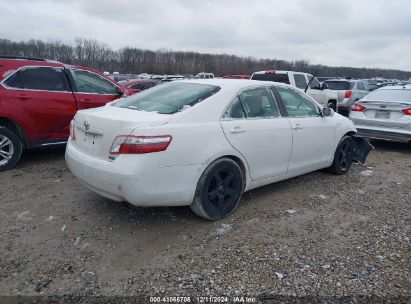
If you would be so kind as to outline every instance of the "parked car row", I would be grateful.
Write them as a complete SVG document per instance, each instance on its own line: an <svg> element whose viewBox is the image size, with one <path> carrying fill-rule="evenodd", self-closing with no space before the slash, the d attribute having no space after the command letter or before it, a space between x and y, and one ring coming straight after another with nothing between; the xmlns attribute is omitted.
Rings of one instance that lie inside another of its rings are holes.
<svg viewBox="0 0 411 304"><path fill-rule="evenodd" d="M251 77L244 75L228 75L220 77L201 72L196 78L170 77L166 80L130 78L116 82L100 72L87 68L34 58L1 57L0 62L0 171L13 167L19 159L23 149L67 142L66 159L69 167L75 176L93 191L114 201L126 201L137 206L166 206L189 205L196 214L210 220L225 218L236 208L243 193L257 187L326 167L335 174L343 174L349 171L352 161L363 163L372 147L364 137L411 142L411 86L386 86L370 92L365 81L348 79L329 79L321 83L312 75L302 72L267 70L253 73ZM351 108L350 119L333 111Z"/></svg>
<svg viewBox="0 0 411 304"><path fill-rule="evenodd" d="M340 109L352 109L352 105L361 100L370 92L365 89L366 83L360 80L334 79L327 80L322 84L310 74L291 71L276 71L272 70L256 72L251 76L245 75L226 75L221 78L211 73L200 73L195 76L169 75L162 75L161 80L157 80L155 75L143 74L138 75L126 74L114 74L120 77L129 78L118 82L99 72L85 67L66 65L62 63L36 58L30 58L3 56L0 60L0 170L8 169L14 166L19 160L22 150L40 146L52 145L66 142L69 132L69 122L78 110L94 107L99 107L119 98L132 95L166 82L185 79L239 79L246 80L250 78L254 80L277 82L288 84L308 94L322 106L326 106L335 110ZM145 79L134 79L138 77Z"/></svg>

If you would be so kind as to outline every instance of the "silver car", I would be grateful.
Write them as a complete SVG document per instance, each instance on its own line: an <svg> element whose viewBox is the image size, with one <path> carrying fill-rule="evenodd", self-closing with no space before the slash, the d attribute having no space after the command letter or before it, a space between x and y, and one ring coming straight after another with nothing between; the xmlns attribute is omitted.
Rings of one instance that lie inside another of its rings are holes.
<svg viewBox="0 0 411 304"><path fill-rule="evenodd" d="M354 123L358 131L358 135L368 138L382 139L387 140L406 142L411 143L411 86L391 86L384 87L374 91L361 100L352 105L349 117Z"/></svg>
<svg viewBox="0 0 411 304"><path fill-rule="evenodd" d="M370 93L370 88L367 82L360 80L335 79L323 81L327 89L336 92L338 97L337 106L339 111L349 111L350 107L355 101L359 100L365 96Z"/></svg>

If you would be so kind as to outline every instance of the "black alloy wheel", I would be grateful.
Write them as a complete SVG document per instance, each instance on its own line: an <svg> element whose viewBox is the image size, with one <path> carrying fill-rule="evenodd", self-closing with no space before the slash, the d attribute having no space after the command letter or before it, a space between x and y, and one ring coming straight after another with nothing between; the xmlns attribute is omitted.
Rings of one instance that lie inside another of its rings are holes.
<svg viewBox="0 0 411 304"><path fill-rule="evenodd" d="M221 219L227 216L237 207L244 189L244 179L242 171L239 165L234 160L227 158L221 158L212 163L203 173L197 185L196 193L191 208L196 214L210 220L216 220Z"/></svg>
<svg viewBox="0 0 411 304"><path fill-rule="evenodd" d="M330 168L331 172L335 174L340 175L347 173L350 169L353 161L354 151L354 142L351 136L344 136L341 140L335 152L332 166Z"/></svg>

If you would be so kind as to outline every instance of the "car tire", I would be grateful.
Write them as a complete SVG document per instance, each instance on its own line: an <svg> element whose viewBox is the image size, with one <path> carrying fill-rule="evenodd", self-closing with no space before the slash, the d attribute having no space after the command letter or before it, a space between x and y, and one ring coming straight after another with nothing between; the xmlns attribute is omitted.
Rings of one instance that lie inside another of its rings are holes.
<svg viewBox="0 0 411 304"><path fill-rule="evenodd" d="M4 171L12 168L16 165L20 158L22 153L22 144L18 136L14 132L9 129L5 127L0 127L0 171Z"/></svg>
<svg viewBox="0 0 411 304"><path fill-rule="evenodd" d="M337 175L342 175L346 173L350 170L353 161L354 151L354 141L351 136L344 136L339 143L334 155L334 159L332 164L329 170L333 173Z"/></svg>
<svg viewBox="0 0 411 304"><path fill-rule="evenodd" d="M198 182L193 202L191 206L192 211L199 216L209 220L217 220L225 218L233 212L239 203L245 186L244 176L240 167L236 162L229 158L220 158L208 166L201 176Z"/></svg>
<svg viewBox="0 0 411 304"><path fill-rule="evenodd" d="M327 107L333 109L335 113L337 110L336 103L332 101L330 101L327 103Z"/></svg>

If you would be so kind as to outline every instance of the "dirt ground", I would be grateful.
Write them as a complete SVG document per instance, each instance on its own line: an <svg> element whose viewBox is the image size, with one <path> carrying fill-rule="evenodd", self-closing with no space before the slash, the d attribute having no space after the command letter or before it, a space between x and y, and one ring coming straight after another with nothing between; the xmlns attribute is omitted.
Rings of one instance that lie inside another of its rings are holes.
<svg viewBox="0 0 411 304"><path fill-rule="evenodd" d="M64 158L64 148L43 149L25 152L20 163L15 169L0 173L0 296L0 302L11 301L7 296L25 295L29 296L44 295L71 300L80 297L140 297L140 302L149 302L149 296L191 296L191 302L202 302L208 296L244 296L257 297L261 301L275 301L278 297L306 299L323 298L340 299L347 297L354 300L363 299L408 301L411 295L410 264L411 145L397 143L373 142L376 148L370 154L366 165L354 165L346 176L335 176L325 172L316 172L254 190L245 194L236 212L225 220L210 222L194 216L188 207L166 208L138 208L101 198L80 184L67 169Z"/></svg>

